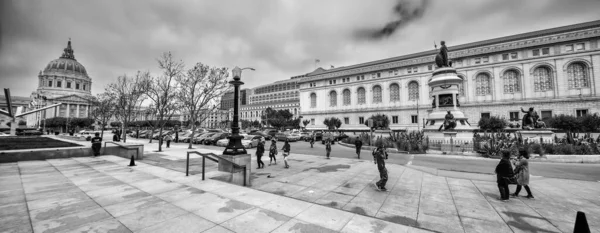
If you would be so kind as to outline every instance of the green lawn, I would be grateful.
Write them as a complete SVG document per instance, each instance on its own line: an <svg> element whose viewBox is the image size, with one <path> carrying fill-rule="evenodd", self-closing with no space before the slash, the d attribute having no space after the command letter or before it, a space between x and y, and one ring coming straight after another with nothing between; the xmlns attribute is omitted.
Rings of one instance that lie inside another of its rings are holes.
<svg viewBox="0 0 600 233"><path fill-rule="evenodd" d="M9 136L5 137L0 137L0 151L7 150L28 149L47 148L70 147L77 147L82 145L75 144L45 137L33 136Z"/></svg>

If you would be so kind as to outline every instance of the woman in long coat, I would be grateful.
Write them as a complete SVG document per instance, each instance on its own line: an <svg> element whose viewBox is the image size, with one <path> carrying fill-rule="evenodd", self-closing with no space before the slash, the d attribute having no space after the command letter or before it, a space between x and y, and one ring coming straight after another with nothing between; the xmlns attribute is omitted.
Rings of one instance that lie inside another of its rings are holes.
<svg viewBox="0 0 600 233"><path fill-rule="evenodd" d="M529 176L530 178L528 165L529 153L526 151L520 151L520 158L514 171L514 174L517 174L517 187L515 192L511 195L516 198L521 190L522 186L524 186L526 191L528 192L527 198L534 198L531 191L529 185L528 187L529 181Z"/></svg>

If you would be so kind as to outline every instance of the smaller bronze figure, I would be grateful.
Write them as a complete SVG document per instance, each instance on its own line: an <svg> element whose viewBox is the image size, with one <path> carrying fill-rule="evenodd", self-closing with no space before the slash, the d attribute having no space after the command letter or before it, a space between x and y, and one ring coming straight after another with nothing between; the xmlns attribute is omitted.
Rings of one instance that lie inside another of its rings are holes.
<svg viewBox="0 0 600 233"><path fill-rule="evenodd" d="M523 116L522 123L522 129L529 130L531 130L537 128L545 128L546 126L545 122L544 122L540 119L538 114L535 112L533 107L530 107L528 111L524 111L521 107L521 111L526 114Z"/></svg>
<svg viewBox="0 0 600 233"><path fill-rule="evenodd" d="M455 128L456 126L456 122L452 113L450 112L452 111L447 111L447 114L445 115L445 119L443 124L442 124L438 130L439 131L441 131L443 127L444 129L444 131L449 130L451 130Z"/></svg>

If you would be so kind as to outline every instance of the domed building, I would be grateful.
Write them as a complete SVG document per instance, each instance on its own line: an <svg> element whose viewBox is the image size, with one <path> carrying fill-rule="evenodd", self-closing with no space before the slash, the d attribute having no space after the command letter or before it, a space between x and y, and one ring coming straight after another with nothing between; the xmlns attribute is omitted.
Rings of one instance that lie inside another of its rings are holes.
<svg viewBox="0 0 600 233"><path fill-rule="evenodd" d="M39 114L32 114L27 117L27 126L38 126L39 121L45 118L61 117L78 118L85 118L89 116L90 107L92 98L91 89L92 81L87 72L86 68L75 59L73 48L69 39L67 46L64 50L63 54L57 59L50 61L38 75L38 89L31 94L32 100L40 106L46 106L58 103L63 103L60 107L49 109Z"/></svg>

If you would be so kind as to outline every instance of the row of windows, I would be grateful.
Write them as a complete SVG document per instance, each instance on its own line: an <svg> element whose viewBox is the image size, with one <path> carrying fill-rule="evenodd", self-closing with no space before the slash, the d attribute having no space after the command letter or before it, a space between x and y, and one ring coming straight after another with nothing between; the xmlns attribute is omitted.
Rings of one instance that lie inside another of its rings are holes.
<svg viewBox="0 0 600 233"><path fill-rule="evenodd" d="M409 95L409 100L417 100L419 97L419 84L415 81L408 83ZM400 97L399 84L394 83L389 86L390 90L390 101L395 102L400 101ZM372 103L382 103L382 89L380 85L376 85L372 87L373 96ZM360 104L366 104L366 89L360 86L357 90L357 102L360 106ZM351 104L351 91L348 89L344 89L342 93L343 105L345 106ZM336 91L332 91L329 93L330 107L334 107L338 105L337 104L338 95ZM311 108L315 108L317 103L317 97L316 93L311 93L310 97L311 103Z"/></svg>
<svg viewBox="0 0 600 233"><path fill-rule="evenodd" d="M269 93L274 92L281 91L298 89L299 87L300 86L296 83L286 83L284 84L280 84L272 85L265 87L258 88L254 90L254 93L257 94Z"/></svg>
<svg viewBox="0 0 600 233"><path fill-rule="evenodd" d="M81 89L82 90L87 90L87 85L85 84L81 84L76 82L66 82L66 88L73 88L77 90ZM48 79L46 87L57 87L61 88L62 86L62 81L56 81L56 86L53 86L53 81ZM74 83L74 85L72 84Z"/></svg>
<svg viewBox="0 0 600 233"><path fill-rule="evenodd" d="M249 111L242 112L242 117L244 118L261 117L263 113L262 109L261 111ZM298 113L297 107L296 109L295 107L292 111L291 107L290 109L285 109L283 110L288 110L289 112L294 114L295 115L299 114ZM276 109L279 110L281 109Z"/></svg>
<svg viewBox="0 0 600 233"><path fill-rule="evenodd" d="M570 64L567 68L567 80L569 89L576 89L589 87L589 76L587 67L584 63L578 62ZM541 66L533 70L534 88L534 92L554 90L552 73L549 67ZM516 70L509 70L502 74L503 88L504 93L514 93L522 91L521 84L521 74ZM491 77L486 73L481 73L476 76L475 83L476 96L491 95Z"/></svg>

